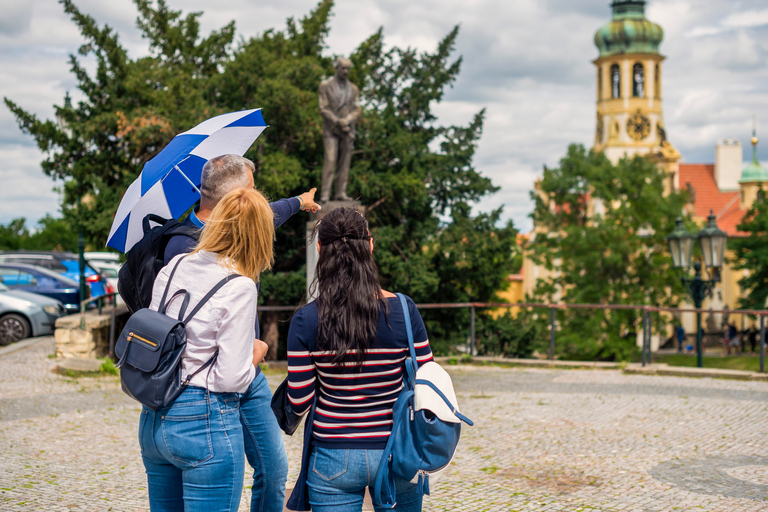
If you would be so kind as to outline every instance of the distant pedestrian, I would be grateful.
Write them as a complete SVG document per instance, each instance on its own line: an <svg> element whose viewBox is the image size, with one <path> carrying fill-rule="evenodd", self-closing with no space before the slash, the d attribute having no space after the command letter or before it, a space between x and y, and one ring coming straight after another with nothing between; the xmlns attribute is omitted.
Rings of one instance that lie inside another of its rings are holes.
<svg viewBox="0 0 768 512"><path fill-rule="evenodd" d="M757 339L758 331L754 325L751 325L749 328L744 330L742 334L745 341L745 347L746 345L746 341L749 341L750 346L750 350L752 353L756 353Z"/></svg>
<svg viewBox="0 0 768 512"><path fill-rule="evenodd" d="M739 353L739 349L740 341L738 331L734 323L730 323L728 327L728 336L729 340L728 347L728 355L730 355L732 348L736 355Z"/></svg>
<svg viewBox="0 0 768 512"><path fill-rule="evenodd" d="M678 352L683 352L683 346L686 339L686 334L685 329L681 326L683 325L679 325L675 328L675 332L678 345Z"/></svg>

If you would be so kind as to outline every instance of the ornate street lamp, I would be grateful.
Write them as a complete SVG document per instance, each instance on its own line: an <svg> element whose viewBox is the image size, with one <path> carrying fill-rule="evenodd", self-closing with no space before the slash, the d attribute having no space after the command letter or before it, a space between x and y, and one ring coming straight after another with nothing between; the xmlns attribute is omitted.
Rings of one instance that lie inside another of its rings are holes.
<svg viewBox="0 0 768 512"><path fill-rule="evenodd" d="M695 236L686 230L684 226L682 218L677 218L675 228L671 234L666 237L673 260L674 268L686 268L690 267Z"/></svg>
<svg viewBox="0 0 768 512"><path fill-rule="evenodd" d="M673 260L674 267L685 269L690 268L694 238L698 238L700 243L705 265L708 270L712 279L704 280L701 276L701 263L697 262L694 265L695 274L693 278L681 277L681 281L692 300L696 309L701 309L703 301L706 297L711 296L715 283L720 281L719 270L723 263L727 238L727 234L718 228L714 214L711 210L707 224L697 235L693 235L684 228L682 219L678 218L673 232L666 237ZM696 315L697 333L697 367L703 367L701 312L697 311Z"/></svg>

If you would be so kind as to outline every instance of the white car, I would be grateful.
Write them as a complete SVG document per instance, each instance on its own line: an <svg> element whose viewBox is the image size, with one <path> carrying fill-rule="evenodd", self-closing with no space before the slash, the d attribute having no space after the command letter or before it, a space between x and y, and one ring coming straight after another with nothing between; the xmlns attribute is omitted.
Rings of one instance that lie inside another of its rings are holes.
<svg viewBox="0 0 768 512"><path fill-rule="evenodd" d="M112 262L102 261L98 259L89 258L86 252L86 257L91 265L97 269L101 275L103 275L116 292L118 288L118 272L122 265L116 261ZM125 304L119 293L116 297L116 305ZM111 253L89 253L92 254L113 254Z"/></svg>
<svg viewBox="0 0 768 512"><path fill-rule="evenodd" d="M120 254L113 252L108 252L105 251L101 252L85 252L84 255L85 259L94 266L98 267L102 263L108 263L117 264L119 269L120 261Z"/></svg>

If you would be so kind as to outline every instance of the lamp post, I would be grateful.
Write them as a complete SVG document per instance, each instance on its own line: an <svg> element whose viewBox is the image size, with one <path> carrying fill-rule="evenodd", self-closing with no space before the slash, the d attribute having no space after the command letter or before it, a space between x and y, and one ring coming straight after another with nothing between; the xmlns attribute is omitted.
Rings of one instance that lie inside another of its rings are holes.
<svg viewBox="0 0 768 512"><path fill-rule="evenodd" d="M694 235L686 230L680 217L676 221L676 226L672 233L666 237L675 268L688 269L691 265L694 238L699 240L705 265L709 270L711 280L704 280L701 275L701 262L696 262L693 266L695 273L694 278L681 277L681 281L692 300L696 309L700 310L704 299L712 294L715 283L720 282L719 271L722 266L727 238L727 234L718 228L714 214L710 211L707 224L698 234ZM697 311L696 315L697 337L697 367L703 367L701 312Z"/></svg>

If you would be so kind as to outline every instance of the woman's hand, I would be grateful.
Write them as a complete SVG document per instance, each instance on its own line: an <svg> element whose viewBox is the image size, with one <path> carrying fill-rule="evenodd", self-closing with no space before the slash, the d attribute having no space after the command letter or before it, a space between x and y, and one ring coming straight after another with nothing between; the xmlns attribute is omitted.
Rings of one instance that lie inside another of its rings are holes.
<svg viewBox="0 0 768 512"><path fill-rule="evenodd" d="M253 364L256 368L263 360L268 350L268 345L261 340L255 338L254 342L253 353Z"/></svg>

